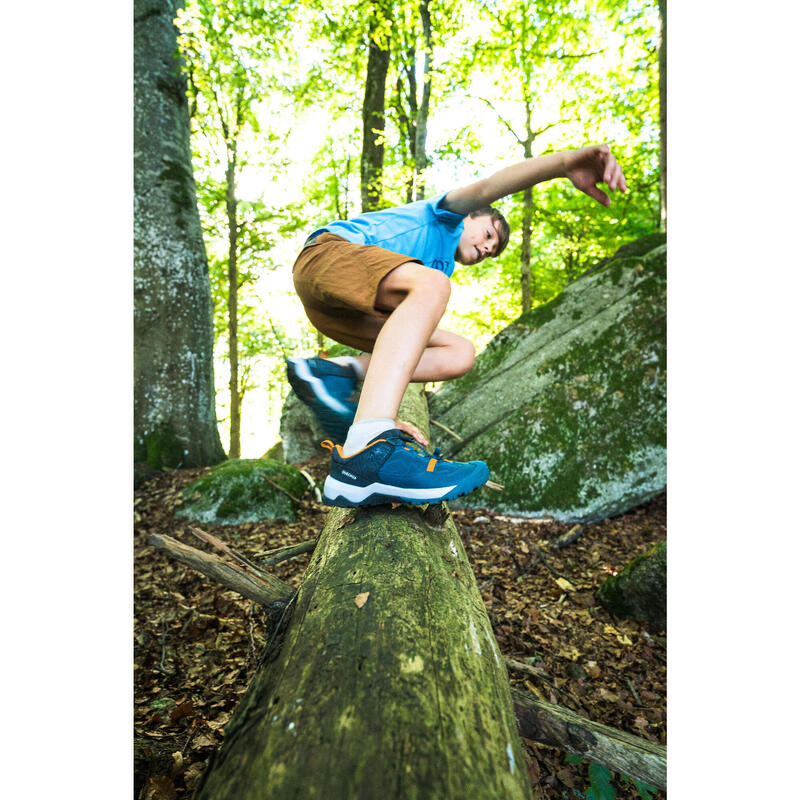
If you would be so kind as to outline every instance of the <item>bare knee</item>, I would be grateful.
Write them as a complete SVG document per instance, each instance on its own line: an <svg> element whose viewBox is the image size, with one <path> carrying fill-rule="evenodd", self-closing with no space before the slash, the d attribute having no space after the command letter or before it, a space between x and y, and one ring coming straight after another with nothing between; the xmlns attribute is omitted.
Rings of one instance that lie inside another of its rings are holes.
<svg viewBox="0 0 800 800"><path fill-rule="evenodd" d="M453 358L448 370L453 373L448 377L453 378L461 377L473 368L475 357L475 349L472 342L462 337L458 337L459 341L455 343Z"/></svg>

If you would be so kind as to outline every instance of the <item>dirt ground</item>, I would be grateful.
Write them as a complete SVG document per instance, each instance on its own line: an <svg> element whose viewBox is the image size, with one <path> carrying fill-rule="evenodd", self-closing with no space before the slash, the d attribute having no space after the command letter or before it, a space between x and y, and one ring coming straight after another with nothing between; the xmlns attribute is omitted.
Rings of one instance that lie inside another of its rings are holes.
<svg viewBox="0 0 800 800"><path fill-rule="evenodd" d="M666 745L666 635L643 622L614 618L594 601L594 592L603 580L666 537L666 495L661 495L627 514L584 526L577 542L557 550L551 543L573 527L553 521L537 522L500 515L488 509L453 512L502 653L546 671L547 679L510 671L511 684L524 687L543 700L563 705L593 720ZM190 799L211 753L221 744L224 727L249 683L268 636L268 623L259 606L178 563L147 543L150 533L166 534L203 549L186 522L172 517L185 485L205 470L182 470L151 475L135 492L134 507L134 796L143 800ZM592 784L588 762L568 757L561 751L523 739L530 761L529 770L537 799L613 797ZM295 523L271 522L203 528L255 561L267 550L315 538L324 525L326 510L308 501ZM310 555L305 554L273 567L273 573L292 586L298 585ZM611 776L616 798L665 797L664 793L642 793L621 775ZM322 459L305 465L318 480L324 479L326 463Z"/></svg>

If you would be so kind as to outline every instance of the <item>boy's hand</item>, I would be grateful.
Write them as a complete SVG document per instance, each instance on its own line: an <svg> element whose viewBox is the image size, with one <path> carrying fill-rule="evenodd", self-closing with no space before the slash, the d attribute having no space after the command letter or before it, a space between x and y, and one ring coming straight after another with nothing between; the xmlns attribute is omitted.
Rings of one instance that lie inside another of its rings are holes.
<svg viewBox="0 0 800 800"><path fill-rule="evenodd" d="M592 146L564 152L564 164L566 177L572 182L574 186L605 206L610 206L610 199L607 194L598 188L597 184L606 183L611 190L627 191L627 185L622 170L606 144L596 146Z"/></svg>
<svg viewBox="0 0 800 800"><path fill-rule="evenodd" d="M425 438L418 428L411 423L400 420L396 420L395 425L396 428L410 435L418 442L425 447L429 447L429 443Z"/></svg>

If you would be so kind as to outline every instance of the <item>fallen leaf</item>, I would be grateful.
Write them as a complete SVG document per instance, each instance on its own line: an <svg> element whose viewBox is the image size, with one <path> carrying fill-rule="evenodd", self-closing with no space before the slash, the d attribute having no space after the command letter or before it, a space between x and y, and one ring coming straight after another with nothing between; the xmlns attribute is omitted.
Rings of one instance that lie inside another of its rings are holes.
<svg viewBox="0 0 800 800"><path fill-rule="evenodd" d="M141 796L144 800L175 800L176 796L176 791L172 781L167 775L156 775L148 778Z"/></svg>
<svg viewBox="0 0 800 800"><path fill-rule="evenodd" d="M632 642L630 638L625 634L621 635L617 635L617 639L621 644L626 645L632 645Z"/></svg>
<svg viewBox="0 0 800 800"><path fill-rule="evenodd" d="M370 592L366 592L356 595L354 601L358 608L362 608L365 604L369 596Z"/></svg>
<svg viewBox="0 0 800 800"><path fill-rule="evenodd" d="M561 578L556 578L555 580L558 585L562 590L571 592L575 591L575 587L572 583L565 579Z"/></svg>
<svg viewBox="0 0 800 800"><path fill-rule="evenodd" d="M217 742L213 739L209 737L204 734L201 734L193 739L192 743L194 747L217 747Z"/></svg>

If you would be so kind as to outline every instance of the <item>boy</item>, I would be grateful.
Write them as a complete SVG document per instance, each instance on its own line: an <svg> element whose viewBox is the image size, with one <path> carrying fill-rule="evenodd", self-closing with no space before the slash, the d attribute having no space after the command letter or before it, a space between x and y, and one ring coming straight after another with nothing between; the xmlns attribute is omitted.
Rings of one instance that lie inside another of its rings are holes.
<svg viewBox="0 0 800 800"><path fill-rule="evenodd" d="M546 180L563 177L606 207L611 200L596 184L605 182L611 190L627 191L623 173L606 144L555 153L517 163L471 185L401 207L363 214L349 221L336 221L311 233L295 263L293 273L296 289L312 325L334 340L372 354L359 357L288 359L288 378L299 397L314 410L324 429L341 445L323 442L331 451L331 470L324 487L324 501L330 505L350 507L389 502L436 503L476 490L490 478L484 461L454 462L441 459L438 450L431 456L415 443L429 444L415 426L395 419L408 382L438 381L462 376L473 366L474 346L467 339L437 327L447 305L455 261L466 266L500 254L508 242L509 225L490 203ZM352 398L357 380L364 380L357 404Z"/></svg>

